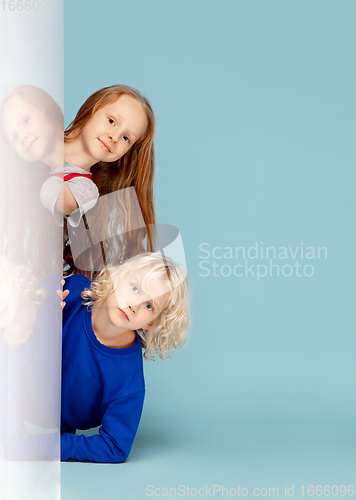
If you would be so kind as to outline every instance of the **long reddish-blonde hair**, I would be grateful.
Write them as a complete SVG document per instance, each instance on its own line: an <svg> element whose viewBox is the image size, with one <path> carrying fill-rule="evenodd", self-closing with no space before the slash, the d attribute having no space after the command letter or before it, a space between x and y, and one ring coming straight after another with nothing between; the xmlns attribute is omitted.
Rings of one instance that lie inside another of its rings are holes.
<svg viewBox="0 0 356 500"><path fill-rule="evenodd" d="M130 257L145 250L154 251L156 233L154 228L156 220L154 206L153 182L154 178L154 142L155 122L153 110L147 99L137 90L125 85L113 85L94 92L82 105L74 119L64 132L64 142L70 142L79 137L85 126L97 110L116 101L124 94L132 96L141 103L148 119L148 126L142 137L138 139L125 155L115 162L99 162L91 167L92 176L101 196L134 186L146 227L145 231L135 231L134 235L120 237L120 252L117 251L117 245L112 240L118 240L117 229L122 222L129 232L129 222L125 215L128 211L128 206L121 206L115 216L103 210L96 215L98 225L107 224L108 230L105 246L106 264L116 265L125 258ZM96 257L93 248L91 258L94 267L90 275L92 279L101 268L98 263L95 269L95 261L102 261L98 251ZM67 233L65 225L65 259L71 264L70 252ZM147 249L143 245L143 240L147 236Z"/></svg>

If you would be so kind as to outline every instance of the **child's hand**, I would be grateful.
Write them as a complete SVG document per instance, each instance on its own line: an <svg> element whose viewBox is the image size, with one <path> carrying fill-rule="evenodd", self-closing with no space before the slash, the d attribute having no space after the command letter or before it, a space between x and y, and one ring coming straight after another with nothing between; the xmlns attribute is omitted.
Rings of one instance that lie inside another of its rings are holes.
<svg viewBox="0 0 356 500"><path fill-rule="evenodd" d="M61 302L62 310L65 307L66 303L64 300L68 295L69 294L69 290L64 291L60 290L58 290L56 291L59 296L62 300ZM65 280L63 278L61 282L62 286L66 285L65 284Z"/></svg>

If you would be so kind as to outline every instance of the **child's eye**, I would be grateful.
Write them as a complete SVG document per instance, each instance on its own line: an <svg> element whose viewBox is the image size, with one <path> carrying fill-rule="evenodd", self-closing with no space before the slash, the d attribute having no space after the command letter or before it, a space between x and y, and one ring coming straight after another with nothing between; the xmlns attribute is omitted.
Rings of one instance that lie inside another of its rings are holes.
<svg viewBox="0 0 356 500"><path fill-rule="evenodd" d="M110 124L114 125L115 123L113 119L109 118L108 120Z"/></svg>
<svg viewBox="0 0 356 500"><path fill-rule="evenodd" d="M148 308L151 312L153 310L153 306L149 303L146 303L147 310Z"/></svg>
<svg viewBox="0 0 356 500"><path fill-rule="evenodd" d="M24 119L23 124L26 125L28 124L29 120L28 116L27 118Z"/></svg>
<svg viewBox="0 0 356 500"><path fill-rule="evenodd" d="M132 285L132 290L136 293L138 293L139 289L136 285Z"/></svg>
<svg viewBox="0 0 356 500"><path fill-rule="evenodd" d="M125 136L123 136L124 141L128 143L129 144L130 144L130 140L129 137Z"/></svg>

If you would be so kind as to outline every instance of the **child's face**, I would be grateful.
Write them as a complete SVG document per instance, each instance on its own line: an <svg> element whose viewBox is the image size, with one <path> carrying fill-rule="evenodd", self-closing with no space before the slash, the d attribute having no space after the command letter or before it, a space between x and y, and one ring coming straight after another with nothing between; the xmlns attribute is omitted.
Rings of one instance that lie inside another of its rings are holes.
<svg viewBox="0 0 356 500"><path fill-rule="evenodd" d="M118 100L99 109L90 119L85 126L80 136L84 150L91 156L96 163L99 161L112 162L120 159L146 131L148 124L147 116L141 104L134 97L124 94Z"/></svg>
<svg viewBox="0 0 356 500"><path fill-rule="evenodd" d="M46 162L46 157L52 153L55 143L58 138L54 126L41 111L31 104L24 102L20 96L14 96L4 105L3 120L3 126L6 137L17 153L21 158L28 162L41 161Z"/></svg>
<svg viewBox="0 0 356 500"><path fill-rule="evenodd" d="M150 329L163 311L168 297L169 290L166 282L162 280L153 282L149 288L149 293L145 292L140 286L137 276L127 276L121 280L115 291L109 295L106 301L106 305L110 319L114 325L129 330L146 329Z"/></svg>

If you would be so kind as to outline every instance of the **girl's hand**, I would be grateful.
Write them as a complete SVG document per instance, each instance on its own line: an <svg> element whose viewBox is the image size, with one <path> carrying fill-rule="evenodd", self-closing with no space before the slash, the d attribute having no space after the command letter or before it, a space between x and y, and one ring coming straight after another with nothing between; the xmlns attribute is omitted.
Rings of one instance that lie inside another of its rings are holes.
<svg viewBox="0 0 356 500"><path fill-rule="evenodd" d="M66 303L64 300L68 295L69 294L69 290L64 291L62 290L58 290L56 291L59 296L62 300L61 302L62 310L65 307ZM65 284L65 280L63 278L61 281L62 286L66 285Z"/></svg>

